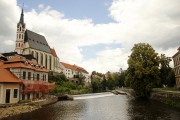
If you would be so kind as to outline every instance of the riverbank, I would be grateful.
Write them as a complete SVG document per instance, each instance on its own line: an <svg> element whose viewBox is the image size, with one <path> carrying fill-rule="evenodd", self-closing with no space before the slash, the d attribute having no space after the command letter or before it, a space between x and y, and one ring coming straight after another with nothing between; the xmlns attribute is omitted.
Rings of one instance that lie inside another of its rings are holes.
<svg viewBox="0 0 180 120"><path fill-rule="evenodd" d="M157 88L152 90L154 91L151 93L150 99L156 100L169 105L171 106L180 108L180 91L173 90L161 89Z"/></svg>
<svg viewBox="0 0 180 120"><path fill-rule="evenodd" d="M0 119L7 117L9 117L15 115L21 114L24 113L31 112L40 108L41 108L41 106L33 105L26 105L22 104L24 105L20 104L22 105L8 107L6 108L0 108Z"/></svg>
<svg viewBox="0 0 180 120"><path fill-rule="evenodd" d="M24 113L32 112L32 111L42 108L42 107L47 105L52 104L58 101L58 98L55 96L49 96L48 98L40 100L40 99L35 101L27 102L23 103L21 100L22 103L11 104L1 105L0 106L0 119L1 119L12 116Z"/></svg>
<svg viewBox="0 0 180 120"><path fill-rule="evenodd" d="M167 89L161 88L154 88L151 93L150 97L149 97L150 99L158 101L171 106L180 108L180 91L172 89L165 88ZM124 89L116 90L117 93L122 91L126 93L126 95L135 96L135 93L133 89L126 88L122 88Z"/></svg>

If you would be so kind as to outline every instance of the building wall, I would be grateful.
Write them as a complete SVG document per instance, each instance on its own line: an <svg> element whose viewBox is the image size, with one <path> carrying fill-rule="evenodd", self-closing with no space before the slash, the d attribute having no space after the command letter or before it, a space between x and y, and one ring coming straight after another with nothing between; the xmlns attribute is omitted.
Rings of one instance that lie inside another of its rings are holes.
<svg viewBox="0 0 180 120"><path fill-rule="evenodd" d="M176 83L177 87L180 87L180 49L173 58L174 64L174 68L176 80Z"/></svg>
<svg viewBox="0 0 180 120"><path fill-rule="evenodd" d="M26 47L24 50L25 51L24 54L32 54L34 58L35 57L37 59L37 63L44 66L46 69L51 71L58 72L58 73L62 72L60 68L60 65L59 58L53 56L52 54L37 50L29 48L28 49L27 47L29 47L27 43L27 46L24 47Z"/></svg>
<svg viewBox="0 0 180 120"><path fill-rule="evenodd" d="M0 86L0 95L1 101L0 99L0 104L5 104L6 98L6 89L10 89L10 103L17 103L19 100L19 95L20 85L17 83L1 83ZM17 98L14 98L14 89L18 89L18 91Z"/></svg>

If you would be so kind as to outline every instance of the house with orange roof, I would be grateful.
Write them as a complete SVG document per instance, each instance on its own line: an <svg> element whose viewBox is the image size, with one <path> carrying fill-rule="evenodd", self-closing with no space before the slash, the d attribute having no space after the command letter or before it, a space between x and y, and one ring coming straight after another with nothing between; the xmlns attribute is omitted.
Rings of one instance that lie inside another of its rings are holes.
<svg viewBox="0 0 180 120"><path fill-rule="evenodd" d="M83 68L76 65L72 65L67 63L61 62L60 61L60 65L63 70L63 72L69 80L71 82L75 83L79 83L79 79L77 78L81 77L79 76L84 77L84 85L86 86L90 86L91 84L91 78L88 72Z"/></svg>
<svg viewBox="0 0 180 120"><path fill-rule="evenodd" d="M25 58L19 57L12 57L14 58L10 58L6 61L1 60L0 63L0 104L12 103L16 103L22 100L32 100L36 98L40 98L45 96L50 91L54 89L55 85L54 83L49 83L48 80L48 70L43 66L39 64L38 65L36 61L29 60L24 57Z"/></svg>

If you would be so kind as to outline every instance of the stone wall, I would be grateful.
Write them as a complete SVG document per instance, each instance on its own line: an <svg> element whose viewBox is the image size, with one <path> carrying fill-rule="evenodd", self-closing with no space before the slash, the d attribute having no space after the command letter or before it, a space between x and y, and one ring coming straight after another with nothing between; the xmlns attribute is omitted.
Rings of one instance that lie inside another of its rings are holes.
<svg viewBox="0 0 180 120"><path fill-rule="evenodd" d="M172 106L179 107L180 107L180 92L175 92L161 91L162 92L158 91L160 92L152 92L150 97L151 99L159 101Z"/></svg>

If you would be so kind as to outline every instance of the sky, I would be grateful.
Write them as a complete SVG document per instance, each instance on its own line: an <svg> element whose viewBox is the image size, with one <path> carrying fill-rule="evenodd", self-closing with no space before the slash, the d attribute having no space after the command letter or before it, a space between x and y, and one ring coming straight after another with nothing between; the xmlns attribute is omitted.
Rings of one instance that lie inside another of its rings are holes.
<svg viewBox="0 0 180 120"><path fill-rule="evenodd" d="M128 57L131 53L131 49L135 43L148 43L160 54L166 54L166 56L171 57L177 52L177 48L180 47L180 0L1 0L0 3L0 46L0 53L14 51L16 34L16 27L19 20L22 6L24 10L24 17L26 25L26 29L28 29L45 36L50 46L56 50L57 54L62 62L73 64L83 67L90 72L94 70L104 73L108 71L117 72L121 68L125 70L128 66L127 61ZM172 62L170 66L173 66Z"/></svg>

